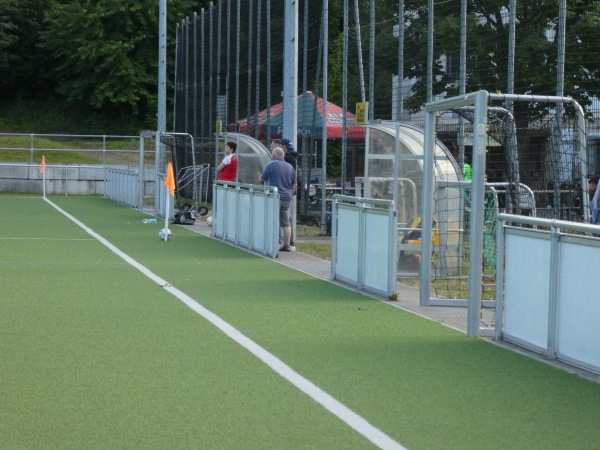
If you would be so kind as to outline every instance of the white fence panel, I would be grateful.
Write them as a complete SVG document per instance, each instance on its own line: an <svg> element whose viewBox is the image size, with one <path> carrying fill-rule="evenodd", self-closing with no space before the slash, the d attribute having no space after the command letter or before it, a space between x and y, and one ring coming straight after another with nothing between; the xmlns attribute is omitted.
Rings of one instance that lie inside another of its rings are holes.
<svg viewBox="0 0 600 450"><path fill-rule="evenodd" d="M394 276L394 288L396 283L396 273L390 275L390 270L388 266L391 258L395 267L397 262L395 247L396 248L397 241L391 241L395 237L388 232L390 218L388 211L373 209L365 209L365 233L364 278L365 286L378 289L382 291L387 290L388 284L388 276Z"/></svg>
<svg viewBox="0 0 600 450"><path fill-rule="evenodd" d="M347 283L358 284L359 258L359 239L356 237L360 236L359 223L359 215L355 207L351 207L341 204L337 208L336 246L337 253L335 257L336 278Z"/></svg>
<svg viewBox="0 0 600 450"><path fill-rule="evenodd" d="M252 246L250 231L251 229L250 225L252 220L252 195L246 191L240 191L237 199L238 205L238 223L237 236L239 245L249 248Z"/></svg>
<svg viewBox="0 0 600 450"><path fill-rule="evenodd" d="M600 296L597 286L600 270L600 247L567 241L561 243L559 272L560 276L557 332L558 339L557 346L557 358L576 363L582 361L590 364L595 367L600 368Z"/></svg>
<svg viewBox="0 0 600 450"><path fill-rule="evenodd" d="M268 249L274 246L274 252L276 252L279 244L279 201L278 196L269 191L254 191L251 200L252 207L250 211L250 218L251 230L250 235L252 239L250 248L255 251L261 251L261 249ZM273 195L277 201L270 199Z"/></svg>
<svg viewBox="0 0 600 450"><path fill-rule="evenodd" d="M224 221L224 237L231 242L239 245L238 225L239 221L239 217L241 213L238 209L238 200L240 193L237 189L225 189L225 206L224 210L225 214L223 217L227 220Z"/></svg>
<svg viewBox="0 0 600 450"><path fill-rule="evenodd" d="M382 295L391 296L396 294L397 258L397 218L393 200L384 200L368 199L338 195L334 195L332 206L332 279L342 281L358 288Z"/></svg>
<svg viewBox="0 0 600 450"><path fill-rule="evenodd" d="M515 341L539 351L547 351L548 329L550 242L548 234L537 234L529 233L525 236L515 233L520 230L510 230L514 233L506 233L506 250L505 281L510 288L505 290L505 320L504 333L507 340Z"/></svg>
<svg viewBox="0 0 600 450"><path fill-rule="evenodd" d="M276 188L237 183L215 182L213 190L213 225L212 236L236 245L273 258L277 256L279 237L279 197Z"/></svg>
<svg viewBox="0 0 600 450"><path fill-rule="evenodd" d="M543 353L550 359L555 359L600 373L600 299L597 287L597 281L600 270L600 239L594 238L600 230L598 226L564 221L500 214L498 232L499 251L498 258L496 337ZM515 224L532 225L534 229L527 229L507 226L506 222Z"/></svg>
<svg viewBox="0 0 600 450"><path fill-rule="evenodd" d="M135 208L141 208L139 190L140 192L139 172L135 170L127 170L107 168L105 176L105 196L113 201Z"/></svg>

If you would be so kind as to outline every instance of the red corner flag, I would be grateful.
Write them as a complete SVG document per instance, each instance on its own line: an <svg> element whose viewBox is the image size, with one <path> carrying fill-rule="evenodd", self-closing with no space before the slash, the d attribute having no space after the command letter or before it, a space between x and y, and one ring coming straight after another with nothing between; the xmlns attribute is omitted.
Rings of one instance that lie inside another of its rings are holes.
<svg viewBox="0 0 600 450"><path fill-rule="evenodd" d="M46 167L45 156L44 154L42 157L42 160L40 168L40 173L44 173Z"/></svg>
<svg viewBox="0 0 600 450"><path fill-rule="evenodd" d="M175 183L172 164L169 161L167 168L167 175L165 180L164 187L168 188L169 192L171 196L174 196L175 187Z"/></svg>

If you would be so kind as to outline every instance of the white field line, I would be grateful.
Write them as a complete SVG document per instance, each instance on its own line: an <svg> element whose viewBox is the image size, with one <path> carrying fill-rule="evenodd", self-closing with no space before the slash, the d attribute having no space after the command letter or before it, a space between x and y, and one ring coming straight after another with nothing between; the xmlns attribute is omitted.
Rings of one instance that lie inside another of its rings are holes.
<svg viewBox="0 0 600 450"><path fill-rule="evenodd" d="M55 241L94 241L97 239L81 238L55 238L33 237L23 238L15 237L0 237L0 240L32 240Z"/></svg>
<svg viewBox="0 0 600 450"><path fill-rule="evenodd" d="M337 400L332 396L298 373L285 363L250 339L218 316L199 304L185 293L176 288L122 251L74 217L46 198L43 199L55 209L72 221L118 256L177 298L195 312L203 317L230 338L246 349L285 379L363 436L381 449L393 449L400 450L405 448L382 431L372 425L365 419Z"/></svg>

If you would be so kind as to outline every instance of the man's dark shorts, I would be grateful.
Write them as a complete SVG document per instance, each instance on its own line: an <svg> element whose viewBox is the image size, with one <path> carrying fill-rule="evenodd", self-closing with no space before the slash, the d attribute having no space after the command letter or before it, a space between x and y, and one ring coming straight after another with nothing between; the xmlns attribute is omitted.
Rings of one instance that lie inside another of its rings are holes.
<svg viewBox="0 0 600 450"><path fill-rule="evenodd" d="M291 226L290 215L290 210L291 200L280 200L280 207L279 214L280 226L283 227L289 227Z"/></svg>

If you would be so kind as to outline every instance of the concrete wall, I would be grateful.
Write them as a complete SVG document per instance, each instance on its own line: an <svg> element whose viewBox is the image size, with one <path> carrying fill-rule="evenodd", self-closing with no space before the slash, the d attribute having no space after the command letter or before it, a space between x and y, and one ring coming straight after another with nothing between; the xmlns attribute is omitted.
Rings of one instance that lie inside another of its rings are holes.
<svg viewBox="0 0 600 450"><path fill-rule="evenodd" d="M105 195L105 166L79 165L59 166L49 165L45 169L46 187L46 194L85 195ZM39 165L15 164L4 163L0 165L0 192L30 193L39 194L43 193L42 181L43 177ZM127 169L127 165L113 167Z"/></svg>

